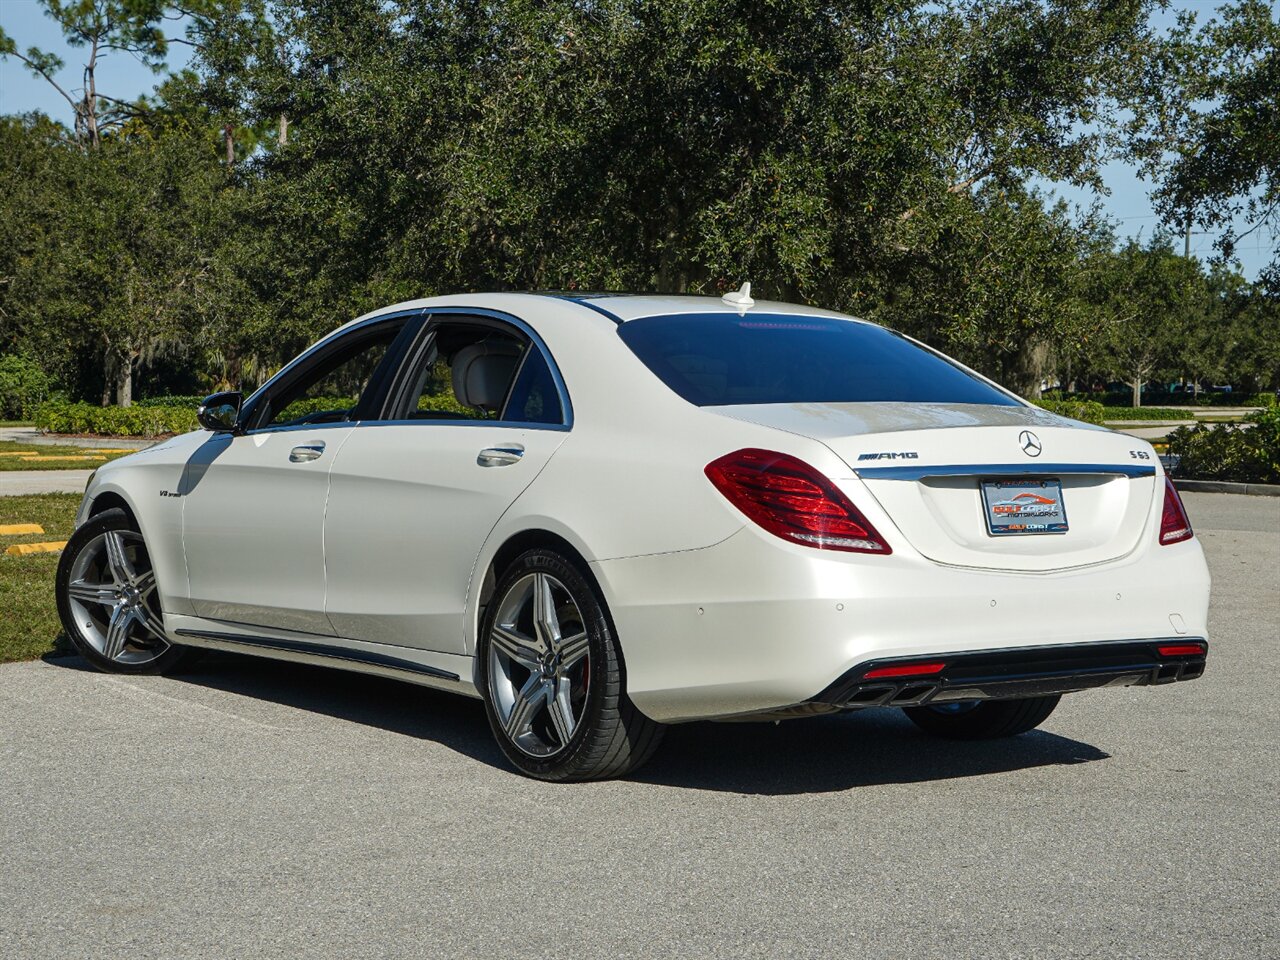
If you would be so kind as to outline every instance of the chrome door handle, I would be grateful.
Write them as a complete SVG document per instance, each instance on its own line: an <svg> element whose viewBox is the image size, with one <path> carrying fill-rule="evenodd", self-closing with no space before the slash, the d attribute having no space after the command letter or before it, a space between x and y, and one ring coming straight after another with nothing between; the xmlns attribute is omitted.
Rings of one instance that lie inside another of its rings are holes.
<svg viewBox="0 0 1280 960"><path fill-rule="evenodd" d="M323 453L326 446L321 440L313 443L296 446L291 451L289 457L290 462L296 463L313 461L319 458Z"/></svg>
<svg viewBox="0 0 1280 960"><path fill-rule="evenodd" d="M480 451L477 458L477 463L482 466L489 467L511 465L519 462L525 451L523 445L516 443L506 445L487 448Z"/></svg>

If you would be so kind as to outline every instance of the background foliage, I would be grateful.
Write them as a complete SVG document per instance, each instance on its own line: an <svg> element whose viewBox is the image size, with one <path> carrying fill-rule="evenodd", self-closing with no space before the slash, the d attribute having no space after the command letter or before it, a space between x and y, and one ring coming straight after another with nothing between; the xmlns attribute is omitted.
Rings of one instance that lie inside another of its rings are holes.
<svg viewBox="0 0 1280 960"><path fill-rule="evenodd" d="M53 390L95 404L256 384L317 335L370 308L421 295L485 289L634 289L716 293L749 279L764 296L812 302L866 316L918 336L1031 397L1047 382L1081 393L1129 382L1129 401L1168 401L1144 383L1233 383L1248 395L1280 388L1280 269L1248 284L1224 259L1208 267L1179 255L1175 239L1187 221L1209 225L1244 209L1260 224L1275 214L1277 16L1267 3L1251 0L1223 7L1213 20L1153 29L1157 0L983 0L976 2L757 0L493 0L205 0L180 4L149 0L44 3L84 56L86 89L65 92L75 120L69 127L42 115L0 117L0 217L9 235L0 248L0 349L41 373L17 401L0 366L0 400L26 415ZM1041 178L1098 186L1100 165L1118 156L1141 164L1154 181L1170 231L1121 245L1099 215L1050 203L1033 187ZM196 53L191 70L164 78L153 97L134 103L111 97L100 50L127 49L156 66L164 60L166 18L179 12ZM48 76L51 58L0 35L0 51ZM81 408L54 403L43 416L86 418Z"/></svg>

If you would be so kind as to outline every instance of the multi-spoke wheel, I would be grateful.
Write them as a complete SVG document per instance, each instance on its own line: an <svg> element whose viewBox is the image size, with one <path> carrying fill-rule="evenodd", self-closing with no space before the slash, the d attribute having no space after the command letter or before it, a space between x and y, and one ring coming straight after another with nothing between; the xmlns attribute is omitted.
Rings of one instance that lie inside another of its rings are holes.
<svg viewBox="0 0 1280 960"><path fill-rule="evenodd" d="M174 666L187 651L171 644L165 635L154 573L143 538L130 524L128 516L122 510L109 510L80 526L64 550L57 573L57 603L63 626L78 651L101 670L137 673L161 672Z"/></svg>
<svg viewBox="0 0 1280 960"><path fill-rule="evenodd" d="M640 714L625 696L620 656L608 616L594 589L571 563L552 551L534 549L518 558L500 579L483 618L479 654L479 672L491 726L507 757L525 773L547 780L581 780L623 775L645 760L657 746L662 727Z"/></svg>

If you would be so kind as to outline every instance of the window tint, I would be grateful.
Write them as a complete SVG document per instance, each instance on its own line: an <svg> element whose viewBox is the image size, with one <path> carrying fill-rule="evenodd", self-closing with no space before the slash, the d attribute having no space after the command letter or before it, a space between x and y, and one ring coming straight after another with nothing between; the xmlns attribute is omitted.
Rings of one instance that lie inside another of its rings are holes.
<svg viewBox="0 0 1280 960"><path fill-rule="evenodd" d="M564 419L560 398L549 366L541 351L535 347L531 347L512 389L503 418L508 421L529 423L560 424Z"/></svg>
<svg viewBox="0 0 1280 960"><path fill-rule="evenodd" d="M941 357L884 328L865 323L811 316L694 314L644 318L621 324L619 334L632 351L673 391L697 406L810 402L925 402L1018 405L1017 401Z"/></svg>
<svg viewBox="0 0 1280 960"><path fill-rule="evenodd" d="M525 348L524 342L514 336L487 326L445 322L434 326L426 349L411 372L406 417L410 419L435 420L448 419L497 419L509 393Z"/></svg>
<svg viewBox="0 0 1280 960"><path fill-rule="evenodd" d="M363 335L353 333L331 347L300 375L286 383L280 392L273 392L269 398L265 421L261 426L270 428L312 423L339 422L352 419L355 410L374 373L385 358L388 349L403 327L403 322L383 325Z"/></svg>

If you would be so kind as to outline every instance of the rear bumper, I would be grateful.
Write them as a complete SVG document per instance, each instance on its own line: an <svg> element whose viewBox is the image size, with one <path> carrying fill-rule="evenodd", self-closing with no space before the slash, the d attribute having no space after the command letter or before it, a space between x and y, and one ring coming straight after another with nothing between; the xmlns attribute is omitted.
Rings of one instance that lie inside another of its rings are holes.
<svg viewBox="0 0 1280 960"><path fill-rule="evenodd" d="M1119 562L1036 575L941 566L904 547L890 556L839 554L789 544L749 526L729 539L706 549L595 562L591 565L608 603L624 655L628 692L634 704L649 717L666 723L757 714L809 703L872 662L922 657L941 659L977 652L1127 643L1166 637L1207 638L1209 575L1197 540L1161 547L1154 542Z"/></svg>
<svg viewBox="0 0 1280 960"><path fill-rule="evenodd" d="M1201 638L1180 637L1156 640L1043 646L971 652L893 661L890 668L946 664L939 672L894 678L867 676L888 666L890 661L874 660L854 667L810 701L850 709L884 706L915 706L932 703L1045 696L1105 687L1154 685L1196 679L1205 671L1208 644ZM1170 653L1160 648L1172 646L1201 646L1200 653Z"/></svg>

